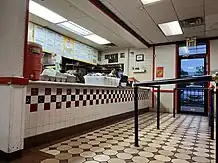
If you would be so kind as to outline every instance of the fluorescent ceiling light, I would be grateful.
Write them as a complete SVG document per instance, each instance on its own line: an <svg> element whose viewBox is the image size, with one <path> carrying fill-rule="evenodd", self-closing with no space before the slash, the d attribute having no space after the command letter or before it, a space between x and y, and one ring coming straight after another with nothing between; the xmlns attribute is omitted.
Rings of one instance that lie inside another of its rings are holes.
<svg viewBox="0 0 218 163"><path fill-rule="evenodd" d="M79 35L84 36L88 35L93 34L92 32L84 28L77 24L70 21L66 22L65 22L58 24L58 25L66 29Z"/></svg>
<svg viewBox="0 0 218 163"><path fill-rule="evenodd" d="M30 0L29 7L29 12L48 21L54 23L58 23L62 22L67 21L65 18L46 8L39 4L31 0Z"/></svg>
<svg viewBox="0 0 218 163"><path fill-rule="evenodd" d="M166 23L160 24L158 24L158 25L166 36L178 35L183 34L181 27L178 21L175 21Z"/></svg>
<svg viewBox="0 0 218 163"><path fill-rule="evenodd" d="M160 0L141 0L141 2L145 5L157 2L162 1Z"/></svg>
<svg viewBox="0 0 218 163"><path fill-rule="evenodd" d="M58 24L59 26L72 32L82 36L85 38L90 40L98 44L102 44L101 45L110 43L109 41L97 35L90 31L75 23L70 21L66 22L65 22Z"/></svg>
<svg viewBox="0 0 218 163"><path fill-rule="evenodd" d="M95 34L90 34L92 35L83 36L86 38L98 44L102 45L112 43L107 40Z"/></svg>

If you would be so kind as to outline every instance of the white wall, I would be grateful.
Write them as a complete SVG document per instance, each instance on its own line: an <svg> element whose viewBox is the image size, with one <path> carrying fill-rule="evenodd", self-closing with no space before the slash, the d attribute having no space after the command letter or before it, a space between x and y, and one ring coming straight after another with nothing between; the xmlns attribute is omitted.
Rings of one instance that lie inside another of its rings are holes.
<svg viewBox="0 0 218 163"><path fill-rule="evenodd" d="M176 65L176 46L174 43L173 45L159 46L155 47L155 80L159 80L166 79L175 78L175 74L176 70L175 71ZM156 68L158 67L163 67L164 69L164 71L163 78L157 78L156 75ZM175 86L176 85L167 85L165 86L161 86L161 89L168 89L172 90Z"/></svg>
<svg viewBox="0 0 218 163"><path fill-rule="evenodd" d="M23 69L24 47L25 30L26 6L26 0L1 0L0 11L0 34L1 38L0 45L0 62L1 60L0 69L0 76L23 76Z"/></svg>
<svg viewBox="0 0 218 163"><path fill-rule="evenodd" d="M153 60L153 48L150 48L146 49L130 49L130 52L133 52L134 52L134 56L130 53L129 57L129 75L131 77L135 77L137 80L142 81L150 81L152 80L152 76ZM133 71L132 67L139 67L143 69L144 67L146 70L146 72L144 73L133 73ZM138 54L144 54L144 61L140 62L136 62L136 55Z"/></svg>
<svg viewBox="0 0 218 163"><path fill-rule="evenodd" d="M155 71L154 78L155 80L159 80L166 79L175 78L176 70L176 46L175 44L171 44L173 45L159 46L155 47ZM172 112L173 108L173 93L171 92L161 92L161 107L162 111L168 112ZM157 78L156 75L156 68L158 67L163 67L164 69L163 77L161 78ZM161 90L168 90L166 91L173 90L175 87L175 85L163 85L162 87L161 85ZM155 100L156 98L156 92L155 94Z"/></svg>

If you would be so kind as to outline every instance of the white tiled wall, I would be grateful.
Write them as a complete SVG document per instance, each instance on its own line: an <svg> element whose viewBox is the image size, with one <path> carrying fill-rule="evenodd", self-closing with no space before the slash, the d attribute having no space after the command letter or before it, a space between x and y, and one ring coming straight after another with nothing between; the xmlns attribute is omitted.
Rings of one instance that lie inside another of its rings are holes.
<svg viewBox="0 0 218 163"><path fill-rule="evenodd" d="M45 110L43 109L44 105L42 104L38 104L38 111L36 112L30 112L29 107L30 106L26 105L25 124L25 137L29 137L33 136L52 131L61 129L80 124L108 117L119 114L128 112L133 111L133 100L128 102L113 103L88 106L84 106L80 105L80 107L74 108L76 107L57 109L56 108L55 104L52 104L50 110ZM151 106L151 100L150 96L149 99L145 100L139 100L139 109L145 108ZM41 88L45 87L46 86L40 85L37 86Z"/></svg>

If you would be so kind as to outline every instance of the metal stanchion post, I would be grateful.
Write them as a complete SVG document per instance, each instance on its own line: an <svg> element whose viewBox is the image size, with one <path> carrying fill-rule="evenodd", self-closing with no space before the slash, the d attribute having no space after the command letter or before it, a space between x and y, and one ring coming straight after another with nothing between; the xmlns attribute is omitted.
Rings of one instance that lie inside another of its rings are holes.
<svg viewBox="0 0 218 163"><path fill-rule="evenodd" d="M214 140L214 89L213 87L210 91L210 107L211 105L210 110L211 108L210 113L210 120L211 134L211 139Z"/></svg>
<svg viewBox="0 0 218 163"><path fill-rule="evenodd" d="M157 90L157 128L159 131L160 127L160 85Z"/></svg>
<svg viewBox="0 0 218 163"><path fill-rule="evenodd" d="M135 86L134 89L134 105L135 119L135 146L138 147L139 147L138 132L138 87Z"/></svg>
<svg viewBox="0 0 218 163"><path fill-rule="evenodd" d="M216 81L216 132L218 131L218 124L217 126L218 118L218 81ZM218 146L218 134L216 133L216 163L218 160L218 152L217 154Z"/></svg>
<svg viewBox="0 0 218 163"><path fill-rule="evenodd" d="M217 133L218 129L218 124L217 126L218 118L218 72L216 72L216 73L213 77L213 79L216 83L216 131ZM216 133L216 149L215 148L216 152L216 157L215 158L217 163L218 161L218 151L217 153L218 147L218 134Z"/></svg>
<svg viewBox="0 0 218 163"><path fill-rule="evenodd" d="M173 116L175 119L175 115L176 105L176 88L174 88L173 97Z"/></svg>
<svg viewBox="0 0 218 163"><path fill-rule="evenodd" d="M211 89L209 89L208 94L209 92L209 97L208 106L210 110L209 113L209 127L211 127Z"/></svg>

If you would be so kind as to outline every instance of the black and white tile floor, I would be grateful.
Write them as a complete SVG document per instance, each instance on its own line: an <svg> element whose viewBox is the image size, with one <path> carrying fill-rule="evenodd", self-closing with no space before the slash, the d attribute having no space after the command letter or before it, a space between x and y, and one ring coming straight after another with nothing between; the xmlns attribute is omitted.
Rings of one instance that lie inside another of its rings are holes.
<svg viewBox="0 0 218 163"><path fill-rule="evenodd" d="M134 147L134 122L132 118L110 126L67 140L40 150L40 151L51 155L51 158L43 161L40 163L116 163L128 163L132 162L141 163L160 163L164 162L181 163L186 163L193 162L200 163L215 162L215 141L211 141L208 129L208 121L207 117L184 115L178 115L174 119L171 114L161 114L161 130L156 130L156 114L150 112L140 116L139 121L140 119L140 147Z"/></svg>

